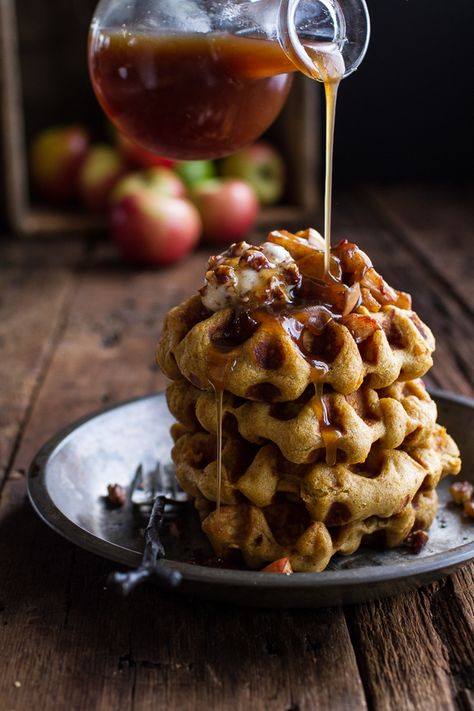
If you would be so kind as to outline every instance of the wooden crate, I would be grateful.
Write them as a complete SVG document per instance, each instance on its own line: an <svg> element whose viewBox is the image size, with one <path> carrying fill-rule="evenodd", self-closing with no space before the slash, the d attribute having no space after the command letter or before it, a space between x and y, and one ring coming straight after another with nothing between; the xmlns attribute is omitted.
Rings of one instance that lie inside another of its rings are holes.
<svg viewBox="0 0 474 711"><path fill-rule="evenodd" d="M106 122L90 87L86 62L86 37L96 0L48 0L48 10L37 0L0 0L0 119L2 131L1 168L4 201L3 210L10 228L20 235L50 234L100 229L104 225L102 219L78 210L63 211L37 202L31 189L28 172L28 144L38 131L55 124L82 122L91 129L93 137L103 139ZM297 75L285 108L268 133L268 138L278 147L285 159L288 171L286 192L282 204L262 210L260 220L262 226L305 226L319 205L319 171L320 137L319 86Z"/></svg>

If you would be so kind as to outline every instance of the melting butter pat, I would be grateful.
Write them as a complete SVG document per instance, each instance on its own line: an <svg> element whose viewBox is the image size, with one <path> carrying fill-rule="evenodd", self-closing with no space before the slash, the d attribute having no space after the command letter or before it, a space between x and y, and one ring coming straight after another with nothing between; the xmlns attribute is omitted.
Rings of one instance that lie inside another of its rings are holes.
<svg viewBox="0 0 474 711"><path fill-rule="evenodd" d="M239 304L253 307L273 303L288 303L292 301L296 287L300 284L301 278L297 264L285 248L267 241L258 247L243 241L232 245L220 255L210 257L204 285L200 291L203 303L209 310L216 311Z"/></svg>

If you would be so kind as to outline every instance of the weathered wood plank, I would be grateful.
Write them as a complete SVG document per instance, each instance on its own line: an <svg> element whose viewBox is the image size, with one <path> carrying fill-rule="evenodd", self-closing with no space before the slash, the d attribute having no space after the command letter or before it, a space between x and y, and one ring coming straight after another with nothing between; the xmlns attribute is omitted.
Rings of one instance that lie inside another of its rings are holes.
<svg viewBox="0 0 474 711"><path fill-rule="evenodd" d="M2 671L0 678L1 709L28 710L34 705L49 711L68 708L83 711L96 708L126 710L131 709L131 693L133 681L125 669L119 674L118 655L128 648L128 623L122 624L128 614L126 601L111 599L104 594L103 585L108 564L91 555L84 554L52 532L36 517L24 499L24 483L18 479L7 481L0 508L0 562L2 573L0 580L0 663Z"/></svg>
<svg viewBox="0 0 474 711"><path fill-rule="evenodd" d="M380 213L383 220L395 230L428 266L431 271L463 302L470 313L474 313L474 291L472 287L472 275L474 271L474 206L472 190L464 187L430 186L391 187L371 189L369 194L372 204Z"/></svg>
<svg viewBox="0 0 474 711"><path fill-rule="evenodd" d="M346 612L351 624L352 640L358 655L359 666L363 675L370 707L382 711L394 711L399 708L408 711L444 711L455 708L452 696L449 661L446 651L433 625L430 608L430 594L423 591L359 606Z"/></svg>
<svg viewBox="0 0 474 711"><path fill-rule="evenodd" d="M164 388L167 383L154 364L154 350L164 316L169 307L194 292L201 282L205 259L203 254L196 254L182 264L164 271L123 269L108 248L104 247L94 265L84 276L71 308L63 336L54 354L28 428L22 441L16 463L16 467L25 468L31 460L38 446L66 424L88 413L110 404Z"/></svg>
<svg viewBox="0 0 474 711"><path fill-rule="evenodd" d="M131 639L132 654L137 670L134 696L137 707L146 711L153 708L155 699L162 698L166 708L187 710L212 708L245 710L251 708L259 711L289 709L305 710L320 708L356 710L366 708L364 696L344 618L339 609L290 612L230 609L224 606L196 603L193 607L163 604L147 628L138 629L134 626ZM152 663L139 664L142 658Z"/></svg>
<svg viewBox="0 0 474 711"><path fill-rule="evenodd" d="M60 332L70 298L76 283L75 273L63 263L69 260L73 264L82 259L83 248L71 250L67 248L58 250L62 263L51 261L42 264L23 246L4 244L0 248L0 387L2 405L0 409L0 483L14 451L20 430L24 426L30 404L41 381L42 375Z"/></svg>
<svg viewBox="0 0 474 711"><path fill-rule="evenodd" d="M141 591L130 601L120 601L101 588L111 565L64 543L44 527L23 504L24 483L18 474L7 483L0 507L0 615L3 622L0 650L2 703L19 711L31 707L32 697L45 708L118 709L162 707L205 708L365 708L365 701L344 618L339 610L289 613L237 610L204 603L175 601L152 590ZM25 467L38 445L64 423L104 404L162 387L165 382L152 366L152 351L162 317L170 305L195 290L201 281L204 258L201 254L168 272L123 271L105 248L94 269L85 274L64 324L63 336L46 361L49 366L15 462L15 470ZM472 619L474 574L472 565L443 583L418 593L355 608L346 612L371 708L467 708L472 698ZM439 284L434 269L410 253L408 237L399 245L392 221L387 225L380 211L368 214L365 201L347 200L336 224L336 232L361 243L390 282L415 294L415 307L435 331L439 342L433 382L468 393L466 354L455 341L465 342L470 332L460 292L453 298L447 283Z"/></svg>
<svg viewBox="0 0 474 711"><path fill-rule="evenodd" d="M450 668L450 676L454 697L458 705L462 708L466 698L474 692L474 563L464 567L457 573L438 585L432 586L430 600L433 623L443 643L448 656Z"/></svg>

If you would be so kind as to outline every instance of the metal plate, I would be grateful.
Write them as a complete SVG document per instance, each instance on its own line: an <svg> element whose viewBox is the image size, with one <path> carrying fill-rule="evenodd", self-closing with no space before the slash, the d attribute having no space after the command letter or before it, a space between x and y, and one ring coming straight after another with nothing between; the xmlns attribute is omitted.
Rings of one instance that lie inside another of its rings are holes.
<svg viewBox="0 0 474 711"><path fill-rule="evenodd" d="M126 565L135 566L140 562L143 540L140 525L129 506L113 510L108 508L104 497L109 483L129 484L139 464L146 468L155 466L157 460L168 461L171 443L169 427L172 420L163 395L153 395L116 406L84 419L62 431L42 448L34 460L28 473L28 491L33 506L46 523L67 539L92 552ZM179 590L212 599L248 605L274 607L315 607L357 602L396 594L428 583L451 572L455 567L474 557L474 521L463 519L459 508L449 502L448 480L439 486L440 505L436 520L431 527L429 542L419 555L414 555L402 549L381 552L365 549L348 557L336 556L323 573L298 573L288 576L249 571L217 568L187 562L197 550L205 557L210 550L192 506L187 507L183 515L183 535L178 539L170 535L165 541L168 558L165 564L181 571L183 580ZM474 440L470 434L474 428L474 400L439 391L432 394L438 404L439 418L459 444L463 459L462 478L474 481Z"/></svg>

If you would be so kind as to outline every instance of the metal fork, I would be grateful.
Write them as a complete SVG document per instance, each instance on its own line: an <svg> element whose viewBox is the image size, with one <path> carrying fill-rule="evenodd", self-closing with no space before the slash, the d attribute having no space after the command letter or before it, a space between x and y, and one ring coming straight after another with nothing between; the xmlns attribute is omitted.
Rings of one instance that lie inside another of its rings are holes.
<svg viewBox="0 0 474 711"><path fill-rule="evenodd" d="M166 508L173 512L181 505L187 501L187 496L179 487L174 476L171 464L164 465L158 461L155 468L146 472L141 464L137 468L136 472L128 491L128 498L141 515L149 514L148 524L144 532L145 544L141 565L135 570L124 572L115 572L110 574L107 581L108 585L118 590L122 595L127 596L138 586L147 581L154 582L168 588L175 588L180 584L182 577L180 573L164 566L160 563L165 557L165 551L160 538L160 534Z"/></svg>

